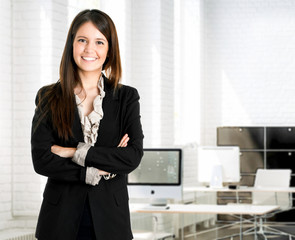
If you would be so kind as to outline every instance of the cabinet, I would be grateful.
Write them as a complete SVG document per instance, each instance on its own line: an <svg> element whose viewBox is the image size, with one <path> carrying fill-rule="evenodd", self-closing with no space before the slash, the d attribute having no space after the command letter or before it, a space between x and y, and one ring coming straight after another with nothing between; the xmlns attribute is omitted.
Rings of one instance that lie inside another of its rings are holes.
<svg viewBox="0 0 295 240"><path fill-rule="evenodd" d="M268 127L260 126L246 127L233 126L229 127L217 127L217 146L240 146L240 169L241 177L240 186L253 186L257 169L292 169L291 186L295 186L295 127ZM291 211L276 215L275 221L295 221L295 212L291 210ZM229 196L225 197L223 193L219 193L217 199L220 204L224 204L233 201ZM251 195L249 192L246 199L245 197L245 202L251 202Z"/></svg>

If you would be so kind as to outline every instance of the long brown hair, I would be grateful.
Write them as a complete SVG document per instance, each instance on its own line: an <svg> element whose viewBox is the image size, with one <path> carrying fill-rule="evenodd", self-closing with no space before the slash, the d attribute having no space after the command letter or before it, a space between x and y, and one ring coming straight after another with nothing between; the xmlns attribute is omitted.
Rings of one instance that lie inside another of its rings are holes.
<svg viewBox="0 0 295 240"><path fill-rule="evenodd" d="M38 106L42 112L41 119L50 112L53 126L57 131L59 136L67 140L72 134L72 129L71 129L74 117L75 106L74 89L77 85L82 86L81 80L78 74L78 68L73 57L73 42L79 28L86 22L92 22L97 28L107 39L109 46L108 55L103 65L103 69L109 82L115 90L119 87L119 82L121 78L122 72L117 32L114 24L110 17L105 13L96 9L91 10L85 10L80 12L74 19L70 27L67 37L60 65L60 78L58 82L49 86L45 87L46 91L39 91L39 101Z"/></svg>

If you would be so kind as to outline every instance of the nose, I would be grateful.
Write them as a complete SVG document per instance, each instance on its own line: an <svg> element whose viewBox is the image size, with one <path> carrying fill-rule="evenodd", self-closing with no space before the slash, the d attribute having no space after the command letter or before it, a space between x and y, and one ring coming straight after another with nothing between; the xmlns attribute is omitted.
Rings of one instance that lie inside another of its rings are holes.
<svg viewBox="0 0 295 240"><path fill-rule="evenodd" d="M84 51L87 53L95 51L94 50L94 43L90 42L88 42L85 47Z"/></svg>

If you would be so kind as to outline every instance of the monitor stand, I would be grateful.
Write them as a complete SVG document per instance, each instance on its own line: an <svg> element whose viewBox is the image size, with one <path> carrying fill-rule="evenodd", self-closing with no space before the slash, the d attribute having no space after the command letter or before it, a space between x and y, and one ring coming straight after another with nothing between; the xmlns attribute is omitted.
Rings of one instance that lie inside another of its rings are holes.
<svg viewBox="0 0 295 240"><path fill-rule="evenodd" d="M216 166L215 164L212 168L211 178L210 185L211 188L222 188L223 186L222 168L222 166L218 164Z"/></svg>
<svg viewBox="0 0 295 240"><path fill-rule="evenodd" d="M167 206L167 199L161 198L157 199L151 199L150 201L150 205L153 206L158 207L156 206L163 207Z"/></svg>

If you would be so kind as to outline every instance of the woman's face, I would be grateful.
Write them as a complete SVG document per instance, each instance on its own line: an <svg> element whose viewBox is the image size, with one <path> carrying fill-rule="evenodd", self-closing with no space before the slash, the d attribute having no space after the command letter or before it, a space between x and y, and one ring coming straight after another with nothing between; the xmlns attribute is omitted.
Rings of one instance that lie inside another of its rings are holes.
<svg viewBox="0 0 295 240"><path fill-rule="evenodd" d="M108 53L108 42L104 35L94 26L92 22L86 22L79 28L76 34L73 45L73 54L74 60L78 67L79 74L95 73L100 74Z"/></svg>

